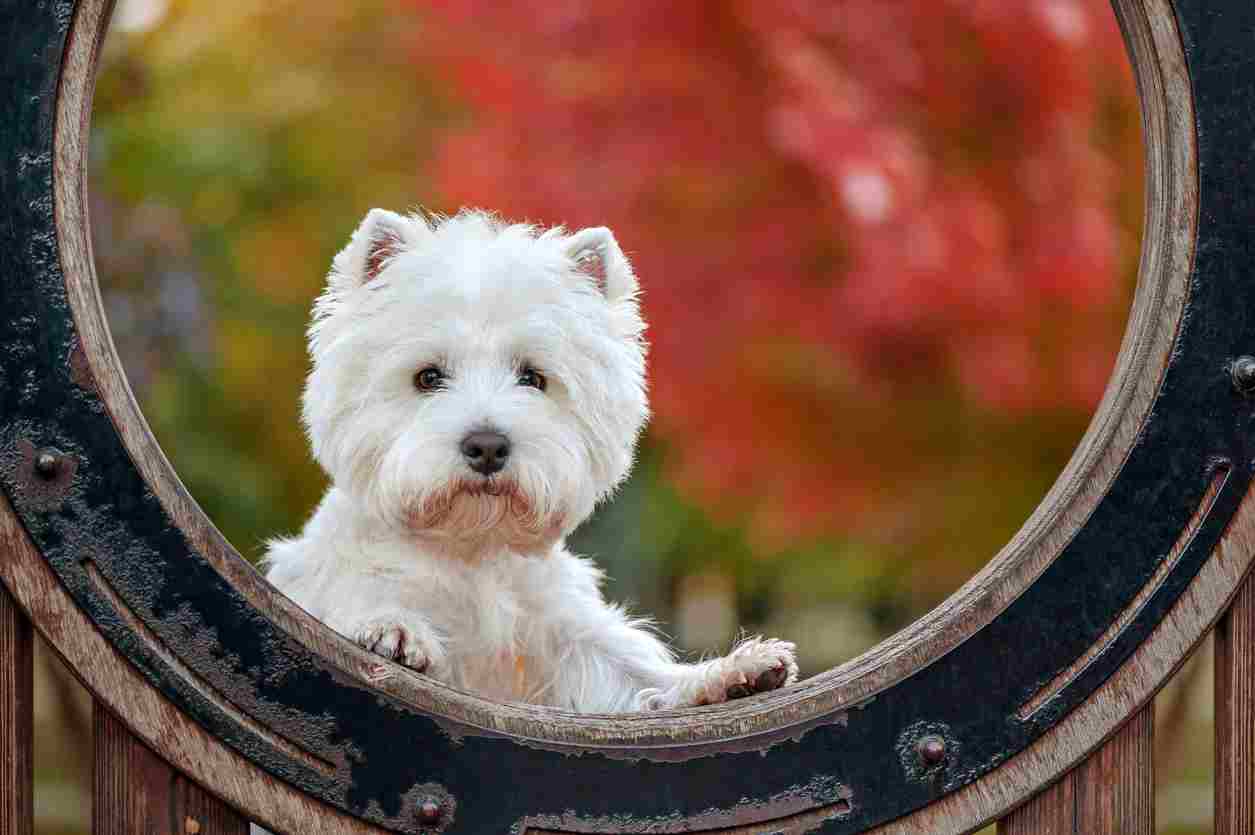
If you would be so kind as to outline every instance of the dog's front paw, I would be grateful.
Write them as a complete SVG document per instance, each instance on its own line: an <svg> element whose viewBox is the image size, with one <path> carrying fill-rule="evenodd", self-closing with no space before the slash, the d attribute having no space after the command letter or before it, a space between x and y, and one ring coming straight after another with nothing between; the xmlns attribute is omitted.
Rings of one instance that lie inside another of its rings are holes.
<svg viewBox="0 0 1255 835"><path fill-rule="evenodd" d="M426 624L394 615L383 615L363 621L356 625L349 635L356 643L370 651L420 672L436 675L444 666L445 654L442 642Z"/></svg>
<svg viewBox="0 0 1255 835"><path fill-rule="evenodd" d="M741 642L726 656L710 666L698 704L711 704L739 698L776 689L796 681L798 672L793 643L776 639L754 637Z"/></svg>

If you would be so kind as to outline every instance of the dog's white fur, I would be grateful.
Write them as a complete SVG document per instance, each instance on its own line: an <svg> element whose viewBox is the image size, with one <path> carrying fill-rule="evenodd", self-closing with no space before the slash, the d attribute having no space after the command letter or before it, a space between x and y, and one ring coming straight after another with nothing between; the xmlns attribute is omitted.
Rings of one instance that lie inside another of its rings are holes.
<svg viewBox="0 0 1255 835"><path fill-rule="evenodd" d="M582 712L638 711L719 702L796 679L792 643L755 638L743 641L728 656L695 664L680 664L646 624L602 600L599 569L564 549L563 539L626 477L647 414L644 329L633 272L610 231L600 227L575 233L504 224L484 212L466 211L450 218L407 217L372 209L334 264L309 330L312 364L302 410L314 454L334 483L299 537L270 543L268 579L316 617L363 646L448 683L497 699L547 704ZM507 435L512 449L504 471L485 477L471 470L459 449L464 436L481 430ZM421 391L414 377L423 368L437 368L446 376L442 388ZM545 390L519 384L527 367L545 375Z"/></svg>

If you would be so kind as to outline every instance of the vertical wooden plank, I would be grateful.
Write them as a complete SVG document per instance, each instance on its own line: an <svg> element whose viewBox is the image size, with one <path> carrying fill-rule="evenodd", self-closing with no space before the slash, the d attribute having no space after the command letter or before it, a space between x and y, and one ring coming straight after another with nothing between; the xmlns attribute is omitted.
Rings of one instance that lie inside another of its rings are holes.
<svg viewBox="0 0 1255 835"><path fill-rule="evenodd" d="M174 770L134 737L119 720L98 703L95 707L95 788L93 796L93 835L248 835L248 825L235 811Z"/></svg>
<svg viewBox="0 0 1255 835"><path fill-rule="evenodd" d="M1153 702L1144 707L1115 735L1076 770L1076 786L1077 832L1095 835L1154 835Z"/></svg>
<svg viewBox="0 0 1255 835"><path fill-rule="evenodd" d="M33 774L32 733L33 639L31 625L4 586L0 584L0 835L31 835L33 828Z"/></svg>
<svg viewBox="0 0 1255 835"><path fill-rule="evenodd" d="M1075 835L1075 771L1067 774L1058 782L1015 811L999 823L998 829L999 835Z"/></svg>
<svg viewBox="0 0 1255 835"><path fill-rule="evenodd" d="M127 787L130 782L129 767L129 741L99 701L93 700L93 741L94 755L93 762L92 825L93 835L111 835L122 831L130 817L127 801Z"/></svg>
<svg viewBox="0 0 1255 835"><path fill-rule="evenodd" d="M1154 835L1153 751L1153 703L1144 707L1119 731L1084 762L1049 789L1034 798L999 823L999 835Z"/></svg>
<svg viewBox="0 0 1255 835"><path fill-rule="evenodd" d="M1230 607L1215 629L1215 831L1216 835L1248 835L1255 832L1255 578L1247 577Z"/></svg>
<svg viewBox="0 0 1255 835"><path fill-rule="evenodd" d="M174 783L173 802L173 831L181 835L213 835L217 833L229 833L233 835L247 835L250 827L234 810L183 776L178 774Z"/></svg>

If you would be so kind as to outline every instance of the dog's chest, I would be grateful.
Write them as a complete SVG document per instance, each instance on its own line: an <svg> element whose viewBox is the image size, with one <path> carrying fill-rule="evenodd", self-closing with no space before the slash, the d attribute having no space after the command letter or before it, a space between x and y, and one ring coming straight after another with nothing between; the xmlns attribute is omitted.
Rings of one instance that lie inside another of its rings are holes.
<svg viewBox="0 0 1255 835"><path fill-rule="evenodd" d="M505 701L537 702L544 687L545 678L541 673L543 666L539 659L516 650L503 650L491 655L460 656L454 660L454 684L489 698Z"/></svg>
<svg viewBox="0 0 1255 835"><path fill-rule="evenodd" d="M447 636L453 681L457 685L493 698L530 701L543 686L548 673L547 647L551 642L543 613L532 595L507 573L486 572L458 590L459 594L446 597L442 602L441 631Z"/></svg>

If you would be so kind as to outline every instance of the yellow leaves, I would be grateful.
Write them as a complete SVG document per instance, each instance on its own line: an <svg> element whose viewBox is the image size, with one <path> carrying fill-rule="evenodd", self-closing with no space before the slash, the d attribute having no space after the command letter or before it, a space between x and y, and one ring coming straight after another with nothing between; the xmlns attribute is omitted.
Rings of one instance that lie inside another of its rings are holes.
<svg viewBox="0 0 1255 835"><path fill-rule="evenodd" d="M327 269L324 243L311 226L307 207L297 205L244 227L235 246L235 262L240 273L251 277L253 288L271 303L302 309L307 307L320 288Z"/></svg>

